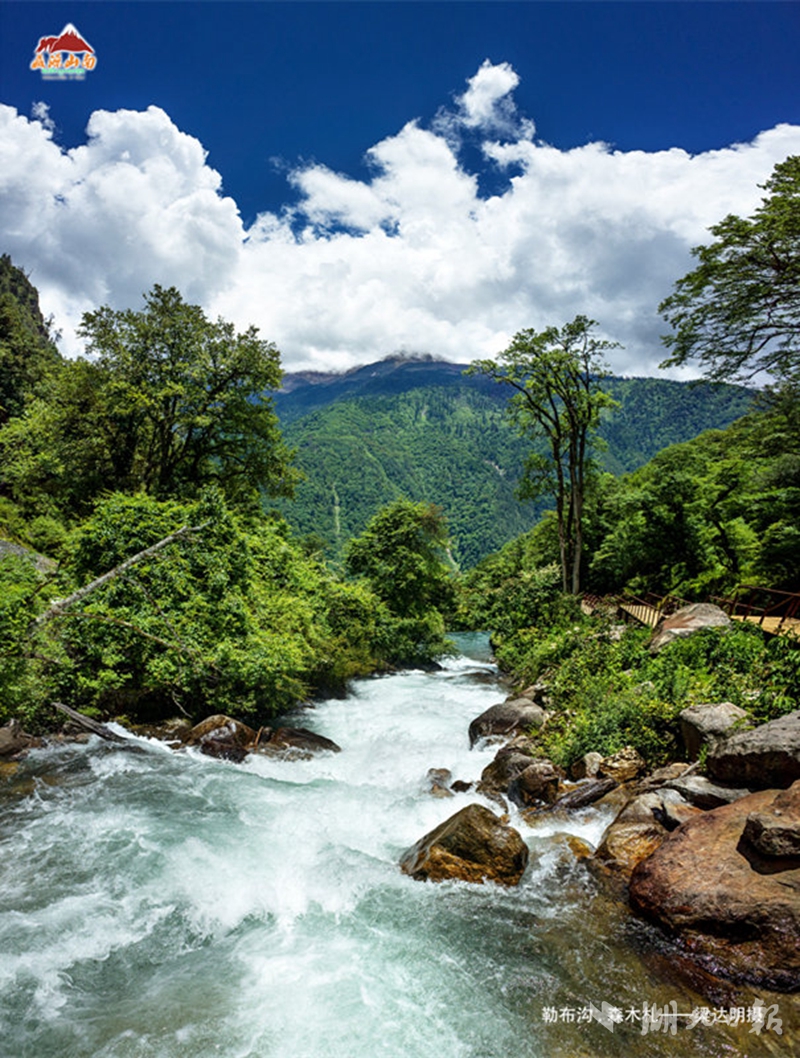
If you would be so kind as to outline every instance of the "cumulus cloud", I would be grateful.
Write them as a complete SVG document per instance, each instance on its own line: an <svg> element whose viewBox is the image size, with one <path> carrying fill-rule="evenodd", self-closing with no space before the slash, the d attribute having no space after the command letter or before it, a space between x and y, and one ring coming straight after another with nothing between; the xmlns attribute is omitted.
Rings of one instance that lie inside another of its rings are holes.
<svg viewBox="0 0 800 1058"><path fill-rule="evenodd" d="M580 312L597 319L605 336L624 343L611 362L618 372L652 374L663 355L657 306L691 265L690 248L706 239L708 227L729 212L750 214L775 163L800 150L800 127L779 124L750 142L693 156L682 150L620 152L601 142L563 151L533 139L533 124L518 113L512 96L519 78L511 66L486 61L447 114L426 125L416 120L365 151L370 176L360 180L317 163L297 166L287 174L294 201L281 210L262 213L247 231L198 141L179 130L162 110L98 112L91 117L86 145L65 152L54 143L47 113L32 121L0 107L0 229L5 250L29 270L42 293L43 306L65 330L67 351L77 348L72 333L82 311L97 304L136 305L154 282L176 284L188 298L244 327L253 323L280 347L286 367L346 368L402 349L414 349L461 361L499 353L518 329L564 323ZM486 166L507 179L503 190L487 196L462 160L458 128L478 141Z"/></svg>

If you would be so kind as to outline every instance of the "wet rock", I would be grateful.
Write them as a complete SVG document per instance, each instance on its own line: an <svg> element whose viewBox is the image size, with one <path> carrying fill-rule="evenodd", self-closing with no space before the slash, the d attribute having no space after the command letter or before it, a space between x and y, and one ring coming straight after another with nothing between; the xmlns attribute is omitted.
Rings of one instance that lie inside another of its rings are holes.
<svg viewBox="0 0 800 1058"><path fill-rule="evenodd" d="M707 759L707 771L710 777L719 782L761 789L770 787L785 788L800 778L800 709L752 729L730 735L711 749Z"/></svg>
<svg viewBox="0 0 800 1058"><path fill-rule="evenodd" d="M570 777L574 780L578 781L584 779L597 777L599 767L603 760L602 754L593 751L586 754L571 764L569 769Z"/></svg>
<svg viewBox="0 0 800 1058"><path fill-rule="evenodd" d="M184 718L175 717L159 723L134 725L131 730L136 734L143 737L152 738L172 744L176 743L181 744L185 743L192 731L192 725Z"/></svg>
<svg viewBox="0 0 800 1058"><path fill-rule="evenodd" d="M240 763L248 756L248 750L244 747L226 739L207 736L198 743L199 750L204 754L219 759L223 759L236 763Z"/></svg>
<svg viewBox="0 0 800 1058"><path fill-rule="evenodd" d="M263 729L261 740L251 748L256 752L289 760L308 759L321 752L340 752L341 748L335 742L305 728L280 727L274 731L268 728Z"/></svg>
<svg viewBox="0 0 800 1058"><path fill-rule="evenodd" d="M443 798L452 797L453 793L450 788L452 775L449 769L441 768L432 768L428 770L427 777L429 785L429 791L432 796Z"/></svg>
<svg viewBox="0 0 800 1058"><path fill-rule="evenodd" d="M564 773L546 759L540 759L528 764L508 785L507 792L509 799L515 804L521 807L528 807L537 803L551 804L557 799L559 783Z"/></svg>
<svg viewBox="0 0 800 1058"><path fill-rule="evenodd" d="M706 777L694 774L671 779L666 783L667 787L676 791L688 802L704 810L708 810L728 804L749 795L752 791L746 788L726 786L714 783Z"/></svg>
<svg viewBox="0 0 800 1058"><path fill-rule="evenodd" d="M630 901L633 908L679 937L696 959L712 971L737 981L788 991L800 989L800 862L790 861L784 870L749 854L743 833L748 816L766 812L776 799L776 791L762 791L730 804L700 814L669 835L654 852L635 867L630 880Z"/></svg>
<svg viewBox="0 0 800 1058"><path fill-rule="evenodd" d="M480 738L508 738L519 733L524 733L533 728L542 728L546 718L545 710L528 698L521 697L493 705L478 717L472 721L469 727L469 736L471 749Z"/></svg>
<svg viewBox="0 0 800 1058"><path fill-rule="evenodd" d="M584 782L560 796L553 804L553 809L576 810L597 802L617 786L616 780L609 777L602 779L592 779Z"/></svg>
<svg viewBox="0 0 800 1058"><path fill-rule="evenodd" d="M451 785L451 790L455 793L467 792L473 788L475 784L464 780L456 780Z"/></svg>
<svg viewBox="0 0 800 1058"><path fill-rule="evenodd" d="M511 748L504 747L499 750L492 762L483 769L480 780L477 786L478 791L488 796L505 794L511 782L533 762L530 755Z"/></svg>
<svg viewBox="0 0 800 1058"><path fill-rule="evenodd" d="M12 719L4 726L0 728L0 760L12 760L25 756L30 749L43 745L42 740L25 732L20 723L16 719Z"/></svg>
<svg viewBox="0 0 800 1058"><path fill-rule="evenodd" d="M635 779L645 771L646 767L645 761L633 747L627 746L609 757L603 758L598 768L598 777L611 777L619 784Z"/></svg>
<svg viewBox="0 0 800 1058"><path fill-rule="evenodd" d="M800 866L800 781L797 781L787 790L777 795L770 805L759 811L752 812L748 815L742 835L760 855L772 858L797 858Z"/></svg>
<svg viewBox="0 0 800 1058"><path fill-rule="evenodd" d="M627 880L636 866L654 853L668 836L668 831L653 818L649 821L615 821L606 829L600 844L589 862L592 867L617 878L621 881Z"/></svg>
<svg viewBox="0 0 800 1058"><path fill-rule="evenodd" d="M656 654L676 639L691 635L703 628L716 627L728 627L731 621L721 608L709 603L696 603L683 608L663 619L657 626L648 647L650 653Z"/></svg>
<svg viewBox="0 0 800 1058"><path fill-rule="evenodd" d="M186 735L185 744L189 746L200 746L204 741L213 740L219 743L223 742L235 746L246 747L252 744L256 738L256 732L241 722L224 714L216 714L195 725Z"/></svg>
<svg viewBox="0 0 800 1058"><path fill-rule="evenodd" d="M679 716L682 736L689 760L697 760L704 745L712 747L722 738L729 734L736 724L740 725L748 720L748 713L729 701L715 704L702 704L691 706L683 710Z"/></svg>
<svg viewBox="0 0 800 1058"><path fill-rule="evenodd" d="M506 824L487 808L476 803L462 809L422 838L403 855L400 865L403 872L418 880L440 881L454 879L477 883L492 881L509 887L518 884L528 862L528 849L517 831Z"/></svg>

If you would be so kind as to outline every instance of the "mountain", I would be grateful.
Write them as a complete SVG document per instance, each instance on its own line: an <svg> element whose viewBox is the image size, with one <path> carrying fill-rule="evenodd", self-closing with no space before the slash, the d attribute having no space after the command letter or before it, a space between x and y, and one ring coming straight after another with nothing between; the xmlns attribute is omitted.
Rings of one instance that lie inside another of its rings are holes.
<svg viewBox="0 0 800 1058"><path fill-rule="evenodd" d="M509 424L505 412L508 391L485 377L465 378L465 365L427 358L395 356L339 374L311 372L287 373L275 401L286 441L297 450L297 464L306 476L294 500L277 504L298 532L318 538L332 556L338 556L347 540L361 531L377 508L399 496L438 503L448 518L457 560L466 568L533 526L549 502L520 503L514 495L529 445ZM604 385L622 407L604 417L600 433L608 448L598 455L603 468L617 475L638 468L667 445L688 440L707 429L724 427L750 410L754 393L741 387L645 378L610 378Z"/></svg>

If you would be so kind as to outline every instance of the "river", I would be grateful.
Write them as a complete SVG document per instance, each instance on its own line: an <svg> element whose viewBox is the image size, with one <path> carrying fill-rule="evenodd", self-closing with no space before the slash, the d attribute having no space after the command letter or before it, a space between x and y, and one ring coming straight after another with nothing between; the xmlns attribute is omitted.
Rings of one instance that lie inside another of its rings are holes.
<svg viewBox="0 0 800 1058"><path fill-rule="evenodd" d="M468 722L504 695L479 640L463 637L463 656L448 660L440 673L411 672L358 681L347 699L324 701L295 720L335 740L344 751L294 763L255 756L238 766L143 740L147 753L123 752L97 740L36 752L0 781L0 1055L7 1058L578 1058L787 1055L788 1038L774 1031L754 1033L752 1024L678 1025L676 1035L641 1020L644 1004L687 1014L700 1003L716 1009L750 998L731 991L701 1000L676 973L678 959L656 930L630 917L619 902L603 894L555 834L566 830L595 845L612 813L592 808L567 821L548 820L533 830L514 818L531 850L531 864L518 888L413 882L396 866L404 849L459 808L478 799L473 792L439 800L429 793L428 768L449 768L455 778L477 779L495 750L468 747ZM588 1007L606 1003L619 1010L622 1022L587 1020Z"/></svg>

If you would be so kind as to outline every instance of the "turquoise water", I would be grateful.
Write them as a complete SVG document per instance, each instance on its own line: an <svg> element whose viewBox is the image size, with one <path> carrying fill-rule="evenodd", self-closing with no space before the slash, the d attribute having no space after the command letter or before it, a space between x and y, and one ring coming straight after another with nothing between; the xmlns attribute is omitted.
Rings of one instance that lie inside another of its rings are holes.
<svg viewBox="0 0 800 1058"><path fill-rule="evenodd" d="M35 753L0 785L0 1054L5 1058L464 1058L790 1054L787 1037L722 1026L643 1035L636 1020L609 1029L577 1020L580 1009L605 1001L626 1010L674 1000L683 1012L700 1000L675 974L675 956L660 937L601 894L555 835L565 829L594 845L611 815L592 809L567 822L549 820L534 830L515 820L532 851L531 865L519 888L413 882L396 867L403 850L460 807L479 798L470 793L441 801L428 793L427 769L447 767L455 778L476 779L494 751L468 748L468 722L506 693L496 683L483 640L461 639L459 648L477 656L450 659L441 673L412 672L359 682L348 699L324 702L295 719L340 743L343 753L290 763L255 757L239 766L143 741L147 753L129 754L97 741ZM544 1019L547 1010L575 1011L576 1021ZM792 1000L782 998L785 1020Z"/></svg>

